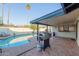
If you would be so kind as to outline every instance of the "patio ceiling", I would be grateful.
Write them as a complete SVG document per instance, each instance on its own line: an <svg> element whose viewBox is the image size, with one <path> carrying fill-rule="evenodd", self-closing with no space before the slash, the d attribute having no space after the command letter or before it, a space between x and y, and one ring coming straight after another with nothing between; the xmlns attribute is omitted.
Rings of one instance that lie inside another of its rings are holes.
<svg viewBox="0 0 79 59"><path fill-rule="evenodd" d="M79 15L79 8L75 9L77 10L74 10L71 12L67 14L60 16L55 17L51 17L47 19L44 19L38 22L41 23L46 24L54 26L64 24L66 24L71 23L69 24L73 23L74 24L76 20Z"/></svg>

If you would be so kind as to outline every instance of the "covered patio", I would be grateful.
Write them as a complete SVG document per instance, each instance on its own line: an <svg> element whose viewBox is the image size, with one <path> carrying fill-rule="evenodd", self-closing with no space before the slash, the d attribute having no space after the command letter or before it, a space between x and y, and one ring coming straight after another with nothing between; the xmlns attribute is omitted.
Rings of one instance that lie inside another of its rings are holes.
<svg viewBox="0 0 79 59"><path fill-rule="evenodd" d="M79 32L79 24L78 23L79 23L79 8L78 8L78 5L76 9L72 9L73 8L72 6L74 6L75 4L71 4L69 6L59 9L53 12L36 19L35 20L31 21L32 24L37 24L37 35L38 35L39 32L39 29L38 28L39 28L39 26L41 24L41 25L46 25L48 30L48 26L52 26L52 32L51 33L55 32L56 33L56 37L62 37L62 38L64 37L64 38L70 38L70 39L73 39L76 40L78 45L79 45L79 33L78 32ZM72 11L69 12L68 10L68 13L66 13L67 10L66 9L68 9L71 8L72 9ZM37 39L38 39L38 36L37 36ZM77 4L76 4L77 5ZM72 8L71 7L72 7ZM65 11L64 11L65 10Z"/></svg>
<svg viewBox="0 0 79 59"><path fill-rule="evenodd" d="M52 32L51 33L55 32L56 34L56 35L53 39L53 36L50 41L51 47L51 49L48 48L46 51L46 53L44 53L45 56L47 52L48 55L74 55L72 56L77 55L79 55L79 46L78 48L79 44L79 10L78 6L79 5L75 6L75 4L72 4L68 5L68 6L55 11L44 16L39 18L32 21L30 22L33 24L37 24L37 36L39 32L38 26L39 28L40 23L42 25L46 25L48 30L48 26L52 26ZM78 8L73 8L73 6L76 7L77 7ZM69 10L67 9L71 9L71 11ZM35 54L37 55L40 53ZM37 38L38 40L38 35ZM36 50L31 50L34 51ZM39 54L42 55L43 55L43 54Z"/></svg>

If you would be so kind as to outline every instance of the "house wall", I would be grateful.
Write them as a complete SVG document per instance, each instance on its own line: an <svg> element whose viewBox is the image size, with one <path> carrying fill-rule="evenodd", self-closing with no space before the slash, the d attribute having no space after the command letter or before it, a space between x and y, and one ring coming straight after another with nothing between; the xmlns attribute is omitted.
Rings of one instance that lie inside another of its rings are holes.
<svg viewBox="0 0 79 59"><path fill-rule="evenodd" d="M76 32L59 32L57 27L53 27L52 29L54 33L55 31L56 35L56 36L61 37L69 38L73 38L76 39Z"/></svg>

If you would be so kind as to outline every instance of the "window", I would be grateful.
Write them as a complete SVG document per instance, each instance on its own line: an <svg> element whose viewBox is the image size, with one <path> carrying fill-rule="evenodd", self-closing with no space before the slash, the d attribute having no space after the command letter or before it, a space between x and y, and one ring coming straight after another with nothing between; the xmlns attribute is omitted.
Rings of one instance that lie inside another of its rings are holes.
<svg viewBox="0 0 79 59"><path fill-rule="evenodd" d="M63 27L63 31L68 32L69 30L69 25L64 25Z"/></svg>
<svg viewBox="0 0 79 59"><path fill-rule="evenodd" d="M58 26L58 31L61 32L75 32L75 26L69 25L61 25L63 26Z"/></svg>
<svg viewBox="0 0 79 59"><path fill-rule="evenodd" d="M58 26L58 29L61 33L63 30L63 26Z"/></svg>
<svg viewBox="0 0 79 59"><path fill-rule="evenodd" d="M75 26L70 26L69 29L69 31L73 32L77 31L76 30Z"/></svg>

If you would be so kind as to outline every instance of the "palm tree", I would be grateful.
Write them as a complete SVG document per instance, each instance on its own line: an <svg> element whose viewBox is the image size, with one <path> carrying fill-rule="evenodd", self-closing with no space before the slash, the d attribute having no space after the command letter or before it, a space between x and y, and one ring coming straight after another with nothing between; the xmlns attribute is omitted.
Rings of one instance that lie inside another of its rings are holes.
<svg viewBox="0 0 79 59"><path fill-rule="evenodd" d="M28 3L26 6L26 10L30 10L30 5Z"/></svg>
<svg viewBox="0 0 79 59"><path fill-rule="evenodd" d="M8 3L8 18L7 23L9 26L9 22L10 14L10 5ZM4 18L3 20L4 17L4 3L2 3L2 25L3 23Z"/></svg>
<svg viewBox="0 0 79 59"><path fill-rule="evenodd" d="M27 11L29 11L31 7L30 8L30 4L27 4L25 8L26 8ZM29 14L27 14L27 18L29 18ZM29 25L29 21L31 20L27 19Z"/></svg>
<svg viewBox="0 0 79 59"><path fill-rule="evenodd" d="M11 7L10 9L10 4L8 4L8 18L7 23L9 26L10 16L10 11Z"/></svg>
<svg viewBox="0 0 79 59"><path fill-rule="evenodd" d="M4 14L4 3L2 3L2 24L3 26L3 22Z"/></svg>

